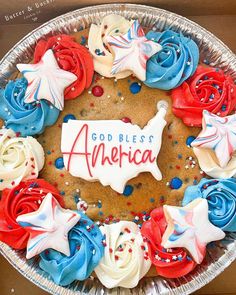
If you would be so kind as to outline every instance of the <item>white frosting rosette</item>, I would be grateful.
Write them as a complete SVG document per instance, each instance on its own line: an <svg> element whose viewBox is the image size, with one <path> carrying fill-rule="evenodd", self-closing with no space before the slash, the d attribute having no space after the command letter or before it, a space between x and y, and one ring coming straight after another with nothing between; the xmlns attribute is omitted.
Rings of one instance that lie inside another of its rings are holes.
<svg viewBox="0 0 236 295"><path fill-rule="evenodd" d="M10 129L1 129L0 132L0 190L3 190L5 188L11 188L18 184L22 180L30 179L34 179L38 177L39 171L43 168L44 162L44 152L42 147L37 140L32 137L16 137L15 132Z"/></svg>
<svg viewBox="0 0 236 295"><path fill-rule="evenodd" d="M123 16L111 14L103 18L102 23L99 25L92 24L90 28L88 39L88 44L89 50L93 57L94 67L95 71L101 75L105 77L114 77L118 79L127 77L133 73L130 71L123 71L113 75L111 73L114 58L112 54L109 49L109 46L106 40L107 36L111 36L122 35L126 33L132 25L133 21L126 20Z"/></svg>
<svg viewBox="0 0 236 295"><path fill-rule="evenodd" d="M235 151L231 158L227 165L225 167L221 167L218 160L215 155L214 151L206 148L198 148L194 147L193 150L198 159L199 165L200 167L205 173L213 178L227 178L236 177L236 153ZM224 153L224 151L221 152Z"/></svg>
<svg viewBox="0 0 236 295"><path fill-rule="evenodd" d="M105 250L104 255L99 264L95 269L96 274L98 278L105 287L110 288L118 287L133 288L138 284L140 279L147 273L151 266L151 262L148 257L147 244L143 241L143 237L141 235L139 227L134 222L128 221L120 221L120 222L108 225L101 226L100 229L105 236Z"/></svg>

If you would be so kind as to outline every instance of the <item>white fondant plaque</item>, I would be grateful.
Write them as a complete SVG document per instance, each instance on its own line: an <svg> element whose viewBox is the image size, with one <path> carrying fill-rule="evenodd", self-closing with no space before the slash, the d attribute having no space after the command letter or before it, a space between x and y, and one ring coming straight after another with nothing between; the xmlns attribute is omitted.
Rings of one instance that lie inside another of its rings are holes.
<svg viewBox="0 0 236 295"><path fill-rule="evenodd" d="M127 181L142 172L150 172L156 180L161 180L162 176L157 164L157 157L160 150L162 139L162 133L166 123L165 118L166 111L168 104L164 101L158 102L158 112L148 123L143 129L136 125L118 120L70 120L62 125L62 132L61 149L63 156L65 167L73 176L80 177L86 180L91 181L99 180L104 187L108 185L117 192L123 193L124 188Z"/></svg>

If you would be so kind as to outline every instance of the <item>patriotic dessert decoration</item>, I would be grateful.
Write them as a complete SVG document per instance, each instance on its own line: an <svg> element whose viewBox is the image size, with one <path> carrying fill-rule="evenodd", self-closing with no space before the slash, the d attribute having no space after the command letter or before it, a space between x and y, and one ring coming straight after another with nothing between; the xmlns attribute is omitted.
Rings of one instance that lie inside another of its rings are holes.
<svg viewBox="0 0 236 295"><path fill-rule="evenodd" d="M170 279L186 276L203 262L207 253L208 244L225 238L225 231L236 232L236 179L236 144L235 85L232 78L221 70L202 65L197 44L191 38L173 30L143 29L137 19L126 19L122 16L112 14L104 17L99 24L92 24L89 31L76 28L73 36L58 34L38 41L34 53L33 63L16 65L19 71L13 80L8 81L0 90L0 116L2 120L0 136L0 241L17 250L25 250L26 258L36 260L43 272L58 285L66 286L77 280L96 279L106 288L135 288L144 276L160 276ZM182 201L182 206L174 206Z"/></svg>
<svg viewBox="0 0 236 295"><path fill-rule="evenodd" d="M59 110L63 110L64 106L64 89L75 81L78 78L73 74L63 70L59 68L58 64L54 56L53 51L49 49L42 57L40 61L36 64L18 64L17 67L22 73L27 80L28 84L25 95L25 103L31 103L43 99L47 100Z"/></svg>

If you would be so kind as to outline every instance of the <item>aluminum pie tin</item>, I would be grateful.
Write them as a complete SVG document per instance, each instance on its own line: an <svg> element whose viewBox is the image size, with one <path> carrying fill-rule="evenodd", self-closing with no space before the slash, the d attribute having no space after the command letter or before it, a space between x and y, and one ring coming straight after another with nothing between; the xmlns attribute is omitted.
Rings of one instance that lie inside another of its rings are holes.
<svg viewBox="0 0 236 295"><path fill-rule="evenodd" d="M0 62L0 86L4 86L15 71L17 63L26 63L32 60L35 44L39 39L61 33L69 34L88 27L93 23L99 23L104 16L112 13L119 14L127 18L139 19L143 26L161 31L169 28L175 31L179 31L195 40L199 47L200 51L200 60L212 66L218 67L222 69L236 81L236 57L231 50L212 34L197 24L183 17L161 9L147 6L131 4L107 4L105 5L94 6L76 10L63 15L49 21L33 31L26 36L13 47L3 58ZM17 251L8 246L0 241L0 252L19 272L32 282L43 289L52 294L60 295L87 294L145 294L182 294L190 294L208 283L218 275L236 259L236 233L228 233L224 240L208 245L206 258L202 264L189 274L179 279L166 279L159 276L152 278L143 278L137 287L132 289L116 288L110 290L106 288L95 278L91 276L86 281L76 281L65 288L55 284L48 275L41 270L38 265L38 258L27 260L25 257L25 251Z"/></svg>

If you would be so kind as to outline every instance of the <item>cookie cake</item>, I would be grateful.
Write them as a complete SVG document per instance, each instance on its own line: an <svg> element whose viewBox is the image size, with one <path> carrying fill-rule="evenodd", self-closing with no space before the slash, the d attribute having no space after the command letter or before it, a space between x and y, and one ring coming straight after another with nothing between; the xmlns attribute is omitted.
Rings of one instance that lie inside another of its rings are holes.
<svg viewBox="0 0 236 295"><path fill-rule="evenodd" d="M15 73L4 88L0 89L0 116L2 123L0 134L0 187L2 194L0 204L0 240L15 249L26 249L26 258L39 257L39 268L47 273L56 284L66 286L77 280L83 281L93 274L107 288L121 287L134 288L143 277L161 276L167 278L179 278L191 272L204 261L207 244L225 238L225 232L236 232L235 205L236 146L235 121L236 87L231 77L219 69L208 66L200 61L198 45L195 41L179 32L171 30L159 31L142 27L137 19L126 19L122 16L113 14L104 17L99 24L92 24L89 29L81 30L70 35L60 34L38 40L32 61L28 64L18 64Z"/></svg>

